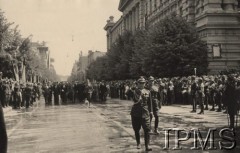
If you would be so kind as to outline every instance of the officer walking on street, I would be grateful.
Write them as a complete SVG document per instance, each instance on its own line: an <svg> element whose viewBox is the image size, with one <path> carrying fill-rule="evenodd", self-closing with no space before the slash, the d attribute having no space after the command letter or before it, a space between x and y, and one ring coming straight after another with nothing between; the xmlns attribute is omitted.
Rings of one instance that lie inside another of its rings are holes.
<svg viewBox="0 0 240 153"><path fill-rule="evenodd" d="M137 143L137 149L139 149L141 148L140 143L140 131L141 127L143 128L144 132L145 147L146 151L152 151L152 150L149 146L149 142L150 138L149 134L150 128L150 114L149 110L152 110L149 108L150 104L150 91L144 88L146 80L142 77L138 80L138 86L135 90L133 99L134 103L132 107L131 112L132 126L135 133L135 135Z"/></svg>

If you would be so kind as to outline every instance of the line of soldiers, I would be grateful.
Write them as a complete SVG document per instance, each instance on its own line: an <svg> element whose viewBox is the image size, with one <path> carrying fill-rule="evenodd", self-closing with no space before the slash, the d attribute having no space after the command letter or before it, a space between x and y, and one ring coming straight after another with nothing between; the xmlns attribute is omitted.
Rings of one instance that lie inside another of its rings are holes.
<svg viewBox="0 0 240 153"><path fill-rule="evenodd" d="M43 93L44 98L47 105L52 105L52 100L54 103L54 105L59 105L60 103L64 105L68 104L72 104L84 102L87 100L89 102L93 102L91 101L98 102L102 102L106 101L107 97L109 91L105 82L94 82L92 83L88 80L84 82L71 82L73 83L65 82L45 82L42 87Z"/></svg>
<svg viewBox="0 0 240 153"><path fill-rule="evenodd" d="M191 112L194 113L197 111L197 105L199 105L201 109L200 108L199 114L204 114L204 110L209 110L209 105L213 106L210 110L220 112L224 109L226 114L227 102L225 92L228 76L224 75L208 76L203 76L199 77L193 76L185 77L163 78L155 79L155 85L159 87L158 91L160 96L159 95L159 100L162 105L170 105L175 103L182 104L190 104L194 107ZM110 86L110 97L113 98L128 99L132 99L133 89L136 85L135 80L128 80L126 81L119 81L109 82ZM234 81L237 89L239 88L240 82L240 76L236 74L234 76Z"/></svg>
<svg viewBox="0 0 240 153"><path fill-rule="evenodd" d="M19 109L23 107L29 108L29 107L33 105L34 101L35 103L37 99L40 99L41 93L41 84L33 83L26 83L26 85L22 83L23 84L19 84L18 82L11 80L13 79L9 79L5 78L7 79L1 79L0 82L0 100L2 108L10 106L14 109Z"/></svg>

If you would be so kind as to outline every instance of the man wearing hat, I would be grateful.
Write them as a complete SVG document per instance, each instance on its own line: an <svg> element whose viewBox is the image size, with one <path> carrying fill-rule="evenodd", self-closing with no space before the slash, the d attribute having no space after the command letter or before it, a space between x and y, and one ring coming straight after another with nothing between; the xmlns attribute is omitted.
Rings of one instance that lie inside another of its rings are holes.
<svg viewBox="0 0 240 153"><path fill-rule="evenodd" d="M150 91L144 88L145 86L146 80L142 77L138 80L137 85L138 85L136 89L134 90L134 94L133 98L134 104L132 107L131 112L132 124L133 130L134 130L137 143L137 149L139 149L141 148L140 143L140 131L141 127L143 128L144 132L145 147L146 151L150 151L152 150L149 146L149 142L150 138L149 134L150 128L150 113L153 113L148 110L151 110L149 106L150 106Z"/></svg>
<svg viewBox="0 0 240 153"><path fill-rule="evenodd" d="M150 76L148 82L148 87L147 87L150 92L150 101L152 105L150 105L150 112L153 112L153 114L150 114L150 124L151 126L151 122L154 115L155 121L154 132L157 134L159 134L158 130L159 118L159 110L161 107L159 99L159 90L158 92L159 87L157 87L154 83L154 77Z"/></svg>

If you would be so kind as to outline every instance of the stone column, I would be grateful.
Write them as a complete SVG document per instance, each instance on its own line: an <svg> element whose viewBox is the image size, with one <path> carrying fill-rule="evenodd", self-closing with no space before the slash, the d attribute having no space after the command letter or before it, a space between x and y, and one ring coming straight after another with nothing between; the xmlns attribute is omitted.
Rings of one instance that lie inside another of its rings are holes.
<svg viewBox="0 0 240 153"><path fill-rule="evenodd" d="M127 14L126 17L126 30L129 30L129 14Z"/></svg>
<svg viewBox="0 0 240 153"><path fill-rule="evenodd" d="M132 31L135 32L135 25L136 19L135 21L135 16L136 12L135 14L136 9L134 8L132 12Z"/></svg>
<svg viewBox="0 0 240 153"><path fill-rule="evenodd" d="M139 18L139 4L137 4L136 9L136 14L135 12L136 18L136 22L135 20L136 26L135 24L136 28L136 30L139 26L139 21L140 23Z"/></svg>
<svg viewBox="0 0 240 153"><path fill-rule="evenodd" d="M139 4L139 17L140 27L141 29L145 26L145 22L144 24L145 20L144 22L145 12L145 5L146 1L145 0L141 0Z"/></svg>

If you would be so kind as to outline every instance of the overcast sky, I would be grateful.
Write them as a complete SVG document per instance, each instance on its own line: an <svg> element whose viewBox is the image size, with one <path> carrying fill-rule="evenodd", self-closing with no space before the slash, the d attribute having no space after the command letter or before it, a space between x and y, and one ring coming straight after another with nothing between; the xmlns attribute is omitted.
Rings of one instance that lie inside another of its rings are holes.
<svg viewBox="0 0 240 153"><path fill-rule="evenodd" d="M95 50L106 51L106 33L103 28L106 24L106 20L112 15L115 17L115 21L120 18L121 14L118 9L119 0L0 0L0 7L4 12L9 22L15 22L15 25L19 25L19 28L23 37L28 37L31 33L33 36L33 41L46 41L49 47L50 47L51 55L55 60L54 66L58 74L63 75L69 75L71 72L73 64L78 58L80 51L83 51L83 55L87 55L88 50Z"/></svg>

